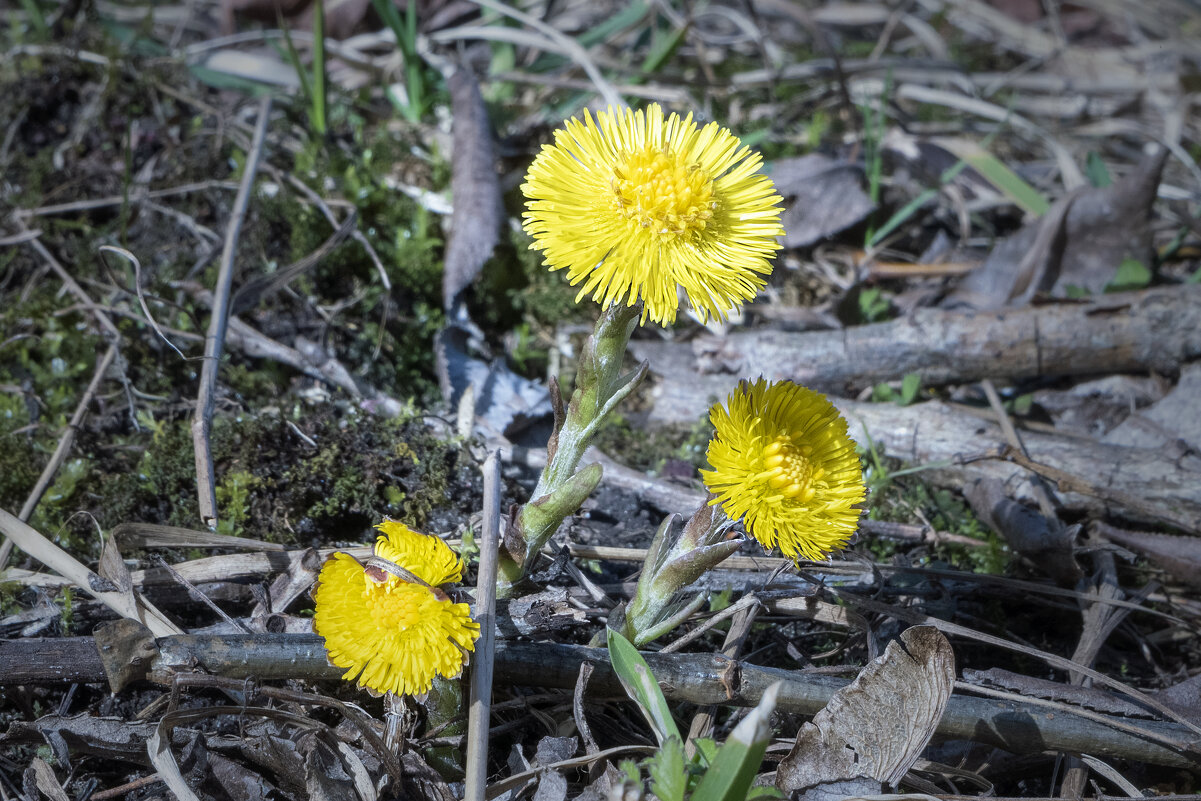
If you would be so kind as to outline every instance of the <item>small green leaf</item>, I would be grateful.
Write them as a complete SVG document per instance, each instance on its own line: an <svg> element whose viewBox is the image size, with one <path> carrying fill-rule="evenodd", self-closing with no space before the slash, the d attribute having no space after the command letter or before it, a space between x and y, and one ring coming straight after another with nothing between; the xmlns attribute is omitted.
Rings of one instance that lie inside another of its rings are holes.
<svg viewBox="0 0 1201 801"><path fill-rule="evenodd" d="M683 746L679 739L671 738L665 742L660 750L646 762L651 778L650 791L662 801L684 801L687 784L687 776Z"/></svg>
<svg viewBox="0 0 1201 801"><path fill-rule="evenodd" d="M253 95L264 93L267 89L261 84L251 80L209 68L199 64L192 64L187 68L197 80L210 87L221 90L231 90L243 92Z"/></svg>
<svg viewBox="0 0 1201 801"><path fill-rule="evenodd" d="M732 589L726 588L710 594L709 608L710 612L719 612L730 606L732 602Z"/></svg>
<svg viewBox="0 0 1201 801"><path fill-rule="evenodd" d="M628 695L638 706L652 727L661 746L673 737L682 742L681 736L662 692L644 659L626 638L612 629L607 629L607 643L612 665Z"/></svg>
<svg viewBox="0 0 1201 801"><path fill-rule="evenodd" d="M917 373L906 373L903 378L900 395L897 403L902 406L906 406L912 404L917 397L921 387L921 376Z"/></svg>
<svg viewBox="0 0 1201 801"><path fill-rule="evenodd" d="M1147 287L1153 278L1151 272L1139 259L1127 258L1120 263L1113 278L1105 287L1105 292L1116 292L1140 289Z"/></svg>
<svg viewBox="0 0 1201 801"><path fill-rule="evenodd" d="M625 759L618 764L618 768L625 776L626 780L636 783L640 782L641 778L638 763L633 760Z"/></svg>
<svg viewBox="0 0 1201 801"><path fill-rule="evenodd" d="M870 287L860 290L858 297L858 305L862 319L866 322L871 323L880 321L886 317L891 307L889 300L883 296L882 290L878 287Z"/></svg>
<svg viewBox="0 0 1201 801"><path fill-rule="evenodd" d="M890 385L882 382L873 386L871 398L872 402L880 403L892 401L896 399L896 394Z"/></svg>
<svg viewBox="0 0 1201 801"><path fill-rule="evenodd" d="M693 758L694 763L706 766L711 765L717 753L719 746L712 738L695 738L692 743L696 749L696 753Z"/></svg>
<svg viewBox="0 0 1201 801"><path fill-rule="evenodd" d="M1106 166L1098 153L1091 151L1087 154L1086 161L1086 176L1091 184L1096 188L1100 188L1108 186L1113 182Z"/></svg>

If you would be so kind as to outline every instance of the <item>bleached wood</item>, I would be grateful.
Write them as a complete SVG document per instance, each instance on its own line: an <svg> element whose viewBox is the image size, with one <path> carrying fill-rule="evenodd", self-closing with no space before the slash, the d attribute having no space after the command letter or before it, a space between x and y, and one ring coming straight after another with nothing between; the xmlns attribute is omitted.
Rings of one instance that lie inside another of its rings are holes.
<svg viewBox="0 0 1201 801"><path fill-rule="evenodd" d="M1106 374L1127 371L1175 372L1187 360L1201 357L1201 284L1099 296L1081 303L1060 303L994 311L962 312L922 308L898 320L831 331L793 332L764 329L733 333L722 338L704 338L693 343L631 342L635 357L648 360L654 371L686 376L727 393L742 378L789 379L818 390L846 394L912 373L920 375L925 386L969 382L984 378L1013 379L1052 375ZM695 416L697 403L690 405L688 414Z"/></svg>

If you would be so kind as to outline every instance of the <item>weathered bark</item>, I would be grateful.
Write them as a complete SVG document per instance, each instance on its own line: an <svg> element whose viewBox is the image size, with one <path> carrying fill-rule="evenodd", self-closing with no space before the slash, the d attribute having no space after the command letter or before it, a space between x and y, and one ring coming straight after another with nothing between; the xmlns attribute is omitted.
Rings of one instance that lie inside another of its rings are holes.
<svg viewBox="0 0 1201 801"><path fill-rule="evenodd" d="M970 697L953 694L937 730L937 737L975 740L1018 753L1052 750L1144 761L1155 764L1196 768L1201 759L1187 747L1194 735L1182 725L1148 720L1121 720L1122 725L1136 724L1151 740L1109 727L1106 716L1094 714L1093 719L1032 704ZM847 681L823 675L756 666L715 654L643 654L668 699L693 703L748 706L756 704L770 683L783 682L778 701L780 709L807 715L816 714ZM182 635L157 639L158 656L149 661L147 677L166 686L177 671L188 672L198 667L228 678L267 680L288 678L337 679L343 671L327 664L320 638L315 635L262 635L204 636ZM589 692L624 695L604 649L549 643L498 643L495 668L496 683L573 689L582 662L594 664ZM93 637L51 639L0 640L0 685L75 682L102 682L106 680ZM46 648L52 648L54 657L47 659Z"/></svg>
<svg viewBox="0 0 1201 801"><path fill-rule="evenodd" d="M630 345L638 360L647 359L655 372L676 372L725 384L727 393L741 378L789 379L813 388L843 394L916 372L926 385L968 382L986 378L1027 378L1046 375L1073 375L1127 371L1176 371L1184 361L1201 356L1201 286L1178 286L1138 292L1098 296L1082 303L1064 303L994 311L958 312L923 308L894 321L839 330L797 333L766 329L735 333L720 339L706 338L687 345L637 340Z"/></svg>

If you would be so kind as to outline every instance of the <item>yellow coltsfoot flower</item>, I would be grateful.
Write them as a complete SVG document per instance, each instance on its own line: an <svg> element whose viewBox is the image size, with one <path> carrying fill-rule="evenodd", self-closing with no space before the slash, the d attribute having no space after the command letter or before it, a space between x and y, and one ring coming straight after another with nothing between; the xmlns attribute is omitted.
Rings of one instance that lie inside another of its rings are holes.
<svg viewBox="0 0 1201 801"><path fill-rule="evenodd" d="M777 545L788 558L824 559L830 551L841 548L856 530L865 491L861 466L845 420L823 395L788 381L769 384L762 378L753 383L743 382L729 397L726 407L719 403L709 412L716 431L706 454L713 469L701 471L704 483L732 520L742 519L746 530L768 550Z"/></svg>
<svg viewBox="0 0 1201 801"><path fill-rule="evenodd" d="M645 302L642 317L666 325L675 321L679 286L701 319L724 318L733 307L754 297L771 271L770 259L780 247L776 238L784 233L780 223L782 201L769 178L758 172L762 159L715 122L698 129L691 116L665 115L657 103L643 111L613 110L570 120L555 133L555 144L544 146L531 166L522 189L529 200L523 224L551 270L566 269L571 285L583 283L576 301L589 294L600 304Z"/></svg>
<svg viewBox="0 0 1201 801"><path fill-rule="evenodd" d="M346 553L334 553L322 567L315 592L314 630L324 638L330 663L348 670L343 677L379 694L413 695L429 691L435 674L450 678L459 675L479 635L479 624L471 619L469 604L452 602L439 586L462 579L462 563L442 539L415 532L396 521L387 521L375 527L384 534L377 539L372 556L362 563Z"/></svg>

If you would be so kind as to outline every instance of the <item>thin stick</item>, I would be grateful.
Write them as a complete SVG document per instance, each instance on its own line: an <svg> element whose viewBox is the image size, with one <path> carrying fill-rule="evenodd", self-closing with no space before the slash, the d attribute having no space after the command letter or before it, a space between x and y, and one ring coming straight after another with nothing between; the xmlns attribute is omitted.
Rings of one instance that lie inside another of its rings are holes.
<svg viewBox="0 0 1201 801"><path fill-rule="evenodd" d="M752 593L745 596L736 603L717 613L700 625L662 648L658 653L674 653L686 645L697 639L718 623L728 619L746 610L754 608L760 604L759 599Z"/></svg>
<svg viewBox="0 0 1201 801"><path fill-rule="evenodd" d="M141 622L157 637L179 634L183 631L136 591L124 593L114 584L90 570L39 532L0 508L0 533L5 535L26 553L98 600L122 617Z"/></svg>
<svg viewBox="0 0 1201 801"><path fill-rule="evenodd" d="M99 363L90 383L81 397L71 419L62 434L55 450L28 496L18 515L19 520L27 522L67 455L94 395L116 355L116 346L111 344ZM5 538L0 545L0 573L6 566L14 544L10 539Z"/></svg>
<svg viewBox="0 0 1201 801"><path fill-rule="evenodd" d="M986 378L981 381L981 386L992 409L1007 441L1011 447L1020 452L1028 459L1029 454L1004 408L1000 398L991 380ZM1043 516L1054 523L1058 523L1058 517L1049 491L1040 475L1035 474L1032 479L1034 493Z"/></svg>
<svg viewBox="0 0 1201 801"><path fill-rule="evenodd" d="M120 333L104 309L92 300L74 278L37 237L26 242L51 268L70 292L79 299L82 305L93 314L97 321L104 330L107 339L114 342L120 339ZM13 218L22 233L29 230L21 217L17 216Z"/></svg>
<svg viewBox="0 0 1201 801"><path fill-rule="evenodd" d="M107 799L118 798L129 792L140 789L163 780L160 774L155 772L145 776L141 777L130 782L105 790L96 793L91 796L92 801L107 801Z"/></svg>
<svg viewBox="0 0 1201 801"><path fill-rule="evenodd" d="M64 214L73 214L79 212L121 205L129 200L125 195L114 195L18 210L16 214L22 217L45 216ZM237 187L236 183L220 180L209 180L153 190L147 190L141 196L146 199L157 199L213 189L228 189Z"/></svg>
<svg viewBox="0 0 1201 801"><path fill-rule="evenodd" d="M624 101L608 80L604 77L587 51L573 39L544 22L496 0L471 0L478 5L516 20L545 36L560 47L582 68L606 103L617 112L627 107Z"/></svg>
<svg viewBox="0 0 1201 801"><path fill-rule="evenodd" d="M251 629L244 623L233 618L218 606L194 585L184 577L160 556L156 554L154 559L162 569L166 570L173 579L185 588L189 596L194 600L203 604L226 623L240 630L244 633L252 633Z"/></svg>
<svg viewBox="0 0 1201 801"><path fill-rule="evenodd" d="M1177 724L1104 715L1085 716L1059 711L1050 715L1047 707L1022 699L977 698L953 693L937 730L939 737L986 743L1017 753L1064 751L1196 769L1200 759L1190 743L1196 738L1190 729ZM295 678L337 680L345 672L328 664L321 637L288 633L250 635L166 636L155 643L160 654L147 661L149 681L168 687L178 673L199 668L238 680L250 676L262 681ZM847 681L810 672L768 668L710 653L642 653L669 700L704 705L754 706L771 683L784 679L778 708L798 714L814 715ZM592 694L626 697L604 649L543 642L499 644L496 655L497 684L569 689L575 686L582 661L597 666L589 685ZM72 682L101 683L106 677L93 637L0 640L0 686ZM1114 727L1137 725L1138 737Z"/></svg>
<svg viewBox="0 0 1201 801"><path fill-rule="evenodd" d="M235 251L264 143L271 103L270 96L265 96L260 105L257 123L251 147L248 153L242 180L227 229L219 272L213 295L212 314L205 341L205 350L197 404L191 427L194 447L198 487L198 497L201 520L206 526L215 529L217 524L216 502L210 436L217 376L227 326Z"/></svg>
<svg viewBox="0 0 1201 801"><path fill-rule="evenodd" d="M499 545L500 489L499 454L493 450L486 459L482 469L484 482L484 503L479 567L477 576L475 617L481 628L481 634L476 644L475 663L472 668L466 756L465 801L483 801L487 784L488 746L495 643L497 558Z"/></svg>

